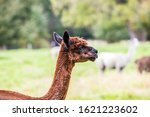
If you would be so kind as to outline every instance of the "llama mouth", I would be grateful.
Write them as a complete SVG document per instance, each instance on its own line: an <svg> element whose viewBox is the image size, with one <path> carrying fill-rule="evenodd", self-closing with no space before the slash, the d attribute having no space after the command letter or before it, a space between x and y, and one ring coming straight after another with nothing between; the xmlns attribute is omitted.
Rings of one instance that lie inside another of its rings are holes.
<svg viewBox="0 0 150 117"><path fill-rule="evenodd" d="M89 58L89 60L94 62L98 57L98 55L96 53L95 55Z"/></svg>
<svg viewBox="0 0 150 117"><path fill-rule="evenodd" d="M94 61L93 62L97 59L95 57L91 57L90 60L90 61Z"/></svg>

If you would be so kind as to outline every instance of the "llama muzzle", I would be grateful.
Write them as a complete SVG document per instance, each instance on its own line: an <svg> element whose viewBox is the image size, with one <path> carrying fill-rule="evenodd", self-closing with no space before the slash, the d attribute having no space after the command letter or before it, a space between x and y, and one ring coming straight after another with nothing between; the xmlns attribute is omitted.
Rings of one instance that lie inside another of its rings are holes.
<svg viewBox="0 0 150 117"><path fill-rule="evenodd" d="M95 61L98 57L98 53L97 55L98 51L96 49L92 48L91 53L92 54L90 58L88 58L92 61Z"/></svg>

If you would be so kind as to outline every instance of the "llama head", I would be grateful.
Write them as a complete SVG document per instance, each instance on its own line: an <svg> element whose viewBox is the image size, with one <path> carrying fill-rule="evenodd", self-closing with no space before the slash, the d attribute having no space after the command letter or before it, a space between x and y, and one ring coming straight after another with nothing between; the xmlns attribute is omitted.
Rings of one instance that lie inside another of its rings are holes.
<svg viewBox="0 0 150 117"><path fill-rule="evenodd" d="M53 37L56 42L61 46L60 51L60 52L65 53L69 54L68 55L69 60L73 61L74 62L84 62L89 60L92 61L96 61L94 60L98 57L97 54L97 50L92 47L88 46L87 42L85 42L87 41L83 39L78 37L70 37L67 31L65 31L63 37L62 37L55 32L53 33Z"/></svg>

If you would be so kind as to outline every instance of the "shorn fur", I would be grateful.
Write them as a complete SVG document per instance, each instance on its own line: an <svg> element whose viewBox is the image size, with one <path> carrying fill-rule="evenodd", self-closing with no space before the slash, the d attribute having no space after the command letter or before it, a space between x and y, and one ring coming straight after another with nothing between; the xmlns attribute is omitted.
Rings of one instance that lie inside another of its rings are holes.
<svg viewBox="0 0 150 117"><path fill-rule="evenodd" d="M56 33L53 33L53 36L56 42L60 45L60 49L57 61L54 77L52 84L52 85L48 91L44 96L40 97L33 97L22 94L17 92L4 90L0 90L0 99L9 100L62 100L66 98L67 93L69 85L71 74L72 70L75 65L76 62L84 62L89 61L87 60L94 61L97 57L97 50L96 50L92 47L88 46L86 41L84 39L77 37L69 37L69 36L68 32L64 32L63 38Z"/></svg>
<svg viewBox="0 0 150 117"><path fill-rule="evenodd" d="M137 65L139 72L142 73L143 71L150 72L150 56L145 56L141 58L136 60L135 62Z"/></svg>

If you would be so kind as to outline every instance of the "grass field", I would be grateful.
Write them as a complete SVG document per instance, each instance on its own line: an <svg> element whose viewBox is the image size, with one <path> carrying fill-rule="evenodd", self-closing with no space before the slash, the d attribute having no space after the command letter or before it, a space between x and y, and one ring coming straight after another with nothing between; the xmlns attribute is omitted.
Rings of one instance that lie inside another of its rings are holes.
<svg viewBox="0 0 150 117"><path fill-rule="evenodd" d="M150 73L146 73L140 74L137 71L136 65L134 64L134 60L145 55L150 55L150 43L146 42L141 44L137 49L136 54L132 61L130 63L125 69L123 73L119 74L114 70L107 70L104 75L100 75L98 69L95 64L96 63L90 62L82 63L78 63L73 70L69 90L67 97L68 100L77 99L97 100L102 99L150 99ZM51 58L49 49L29 50L20 49L18 50L0 51L0 89L14 90L26 94L33 96L40 96L46 93L50 86L52 80L55 67L56 60ZM127 42L116 43L112 44L108 44L100 42L92 42L91 44L101 52L105 51L122 52L126 53L128 48L127 47Z"/></svg>

